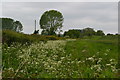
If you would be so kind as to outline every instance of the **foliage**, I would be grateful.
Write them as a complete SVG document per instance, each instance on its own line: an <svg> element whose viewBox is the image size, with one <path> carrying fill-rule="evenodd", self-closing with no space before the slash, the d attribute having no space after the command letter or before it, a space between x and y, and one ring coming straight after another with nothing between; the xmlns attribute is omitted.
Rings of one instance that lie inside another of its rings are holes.
<svg viewBox="0 0 120 80"><path fill-rule="evenodd" d="M95 32L93 28L86 28L82 30L83 35L86 36L90 36L95 35Z"/></svg>
<svg viewBox="0 0 120 80"><path fill-rule="evenodd" d="M97 33L93 30L95 29L90 28L86 28L81 30L80 29L76 29L75 31L75 29L64 32L64 36L69 36L71 38L83 38L85 36L93 36Z"/></svg>
<svg viewBox="0 0 120 80"><path fill-rule="evenodd" d="M36 35L30 35L16 32L8 30L3 30L2 34L3 32L2 39L3 44L4 43L8 43L6 44L10 45L15 42L18 42L23 44L30 43L37 41L46 41L45 37L41 36L43 37Z"/></svg>
<svg viewBox="0 0 120 80"><path fill-rule="evenodd" d="M51 10L44 12L42 16L41 15L40 24L41 29L43 29L42 34L43 35L55 35L56 30L57 31L60 31L62 27L63 22L63 18L62 14L58 11L54 10Z"/></svg>
<svg viewBox="0 0 120 80"><path fill-rule="evenodd" d="M70 30L67 32L68 31L64 32L64 36L69 36L71 38L77 38L81 37L81 30Z"/></svg>
<svg viewBox="0 0 120 80"><path fill-rule="evenodd" d="M65 38L54 36L45 36L32 34L32 35L25 34L12 31L8 30L3 30L2 33L3 34L2 37L2 42L4 43L8 43L6 44L10 45L15 42L20 42L18 43L27 44L25 43L31 44L33 42L45 41L50 40L61 40Z"/></svg>
<svg viewBox="0 0 120 80"><path fill-rule="evenodd" d="M22 31L23 29L23 27L20 21L14 21L13 19L9 18L0 18L1 21L2 19L2 29L4 30L8 30L6 29L11 30L18 32Z"/></svg>
<svg viewBox="0 0 120 80"><path fill-rule="evenodd" d="M104 36L105 35L103 31L101 30L97 30L96 35L99 36Z"/></svg>

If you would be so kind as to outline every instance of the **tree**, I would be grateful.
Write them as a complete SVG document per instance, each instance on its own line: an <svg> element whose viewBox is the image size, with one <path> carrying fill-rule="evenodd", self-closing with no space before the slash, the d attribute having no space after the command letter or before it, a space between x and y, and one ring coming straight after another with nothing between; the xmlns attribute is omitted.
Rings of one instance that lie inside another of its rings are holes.
<svg viewBox="0 0 120 80"><path fill-rule="evenodd" d="M13 19L9 18L0 18L1 21L2 19L2 29L5 30L12 30L18 32L22 31L23 29L23 28L22 24L18 21L14 21Z"/></svg>
<svg viewBox="0 0 120 80"><path fill-rule="evenodd" d="M95 33L94 29L90 28L86 28L82 30L82 34L85 36L90 36L95 35Z"/></svg>
<svg viewBox="0 0 120 80"><path fill-rule="evenodd" d="M99 36L104 36L105 35L103 31L101 30L97 30L96 35Z"/></svg>
<svg viewBox="0 0 120 80"><path fill-rule="evenodd" d="M22 26L23 28L22 24L18 21L15 21L14 24L14 30L17 32L19 32L23 30Z"/></svg>
<svg viewBox="0 0 120 80"><path fill-rule="evenodd" d="M51 10L44 12L42 16L41 17L39 24L40 24L41 29L43 29L42 33L41 34L51 35L55 35L57 30L59 34L60 30L61 31L62 26L63 27L62 23L63 25L63 19L64 19L62 15L59 11L54 10ZM45 33L44 34L44 32L45 32Z"/></svg>
<svg viewBox="0 0 120 80"><path fill-rule="evenodd" d="M69 36L71 38L77 38L81 37L81 30L75 29L67 31L64 32L64 36Z"/></svg>

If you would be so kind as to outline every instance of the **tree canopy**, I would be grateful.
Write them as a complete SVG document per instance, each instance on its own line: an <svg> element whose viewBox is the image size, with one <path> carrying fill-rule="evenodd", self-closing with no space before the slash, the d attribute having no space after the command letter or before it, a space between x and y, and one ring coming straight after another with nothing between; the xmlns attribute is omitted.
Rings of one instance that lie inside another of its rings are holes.
<svg viewBox="0 0 120 80"><path fill-rule="evenodd" d="M98 30L96 33L95 30L92 28L86 28L81 30L79 29L75 29L67 31L64 32L64 36L69 36L71 38L81 38L85 36L91 36L95 35L100 36L104 36L105 35L103 31L102 30Z"/></svg>
<svg viewBox="0 0 120 80"><path fill-rule="evenodd" d="M77 38L81 37L81 30L77 30L76 28L76 30L74 29L72 30L71 30L64 32L64 36L68 36L72 38Z"/></svg>
<svg viewBox="0 0 120 80"><path fill-rule="evenodd" d="M22 31L23 29L23 27L20 21L14 21L13 19L9 18L0 18L1 21L2 19L2 29L5 30L12 30L18 32Z"/></svg>
<svg viewBox="0 0 120 80"><path fill-rule="evenodd" d="M58 32L58 34L61 30L62 26L63 27L62 23L63 25L63 21L64 19L62 13L58 12L60 11L53 10L49 10L49 11L44 12L42 16L41 17L39 24L40 24L41 29L43 29L42 33L40 34L47 35L55 35L56 33L57 30Z"/></svg>
<svg viewBox="0 0 120 80"><path fill-rule="evenodd" d="M103 31L101 30L97 30L96 34L97 36L101 36L105 35Z"/></svg>
<svg viewBox="0 0 120 80"><path fill-rule="evenodd" d="M82 33L86 36L90 36L95 35L95 32L93 28L86 28L82 30Z"/></svg>

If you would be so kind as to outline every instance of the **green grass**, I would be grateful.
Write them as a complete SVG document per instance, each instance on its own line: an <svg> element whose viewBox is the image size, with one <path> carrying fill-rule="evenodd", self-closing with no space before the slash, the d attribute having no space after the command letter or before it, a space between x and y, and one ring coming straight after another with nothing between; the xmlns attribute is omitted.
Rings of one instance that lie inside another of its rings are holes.
<svg viewBox="0 0 120 80"><path fill-rule="evenodd" d="M118 46L117 42L109 41L105 41L101 40L103 41L95 40L78 40L74 42L71 41L67 42L65 49L66 49L67 53L73 55L71 56L72 60L78 59L76 60L79 60L84 61L86 58L94 56L98 59L98 58L102 58L101 66L102 64L102 66L106 64L106 63L110 63L110 61L108 60L112 59L116 59L114 60L118 61ZM96 65L96 63L87 63L87 60L86 63L82 65L81 69L83 68L84 70L88 70L87 72L82 71L84 72L82 73L85 73L84 77L87 77L86 73L88 73L88 75L91 75L91 71L93 70L89 70L90 64L91 65ZM114 72L107 72L110 74L106 74L106 72L102 71L104 72L102 72L98 75L101 77L103 77L103 74L110 77L114 77L117 75L112 73ZM108 69L102 68L106 70ZM110 71L109 68L108 71ZM111 74L113 75L108 75ZM92 73L94 73L93 71ZM105 55L106 54L108 55Z"/></svg>
<svg viewBox="0 0 120 80"><path fill-rule="evenodd" d="M28 78L117 78L118 76L117 70L118 68L118 63L117 65L118 59L118 44L116 40L106 40L108 39L102 40L101 38L101 40L97 38L98 39L84 39L78 40L80 39L74 40L61 40L51 41L47 41L47 43L39 42L41 43L34 43L28 46L23 45L19 44L16 44L9 47L7 45L3 45L3 78L13 77L13 78L17 77Z"/></svg>

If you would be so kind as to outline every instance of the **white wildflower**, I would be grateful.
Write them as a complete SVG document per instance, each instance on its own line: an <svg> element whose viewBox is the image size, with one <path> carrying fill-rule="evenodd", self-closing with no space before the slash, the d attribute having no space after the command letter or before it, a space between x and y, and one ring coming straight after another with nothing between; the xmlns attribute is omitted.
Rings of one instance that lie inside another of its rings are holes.
<svg viewBox="0 0 120 80"><path fill-rule="evenodd" d="M106 64L106 66L110 66L112 64Z"/></svg>

